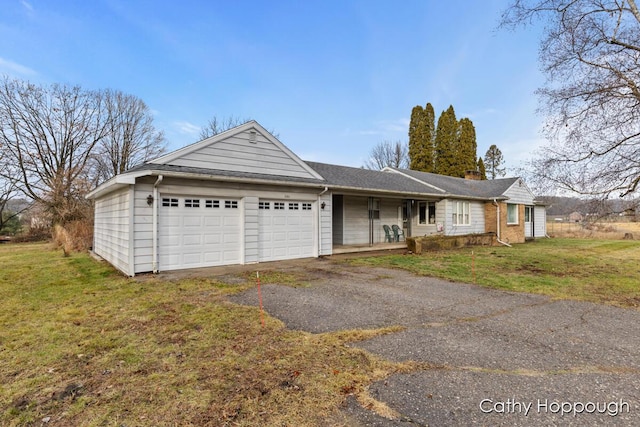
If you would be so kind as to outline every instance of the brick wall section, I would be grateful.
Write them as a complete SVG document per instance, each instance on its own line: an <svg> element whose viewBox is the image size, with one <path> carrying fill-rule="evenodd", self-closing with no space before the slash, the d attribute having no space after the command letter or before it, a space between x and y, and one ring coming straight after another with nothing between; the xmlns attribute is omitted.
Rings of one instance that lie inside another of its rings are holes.
<svg viewBox="0 0 640 427"><path fill-rule="evenodd" d="M507 243L525 243L524 226L524 213L525 209L524 205L518 205L518 225L507 225L507 203L503 202L499 202L500 208L500 240L501 240ZM497 233L497 226L496 222L497 208L492 202L485 203L485 231L490 232Z"/></svg>

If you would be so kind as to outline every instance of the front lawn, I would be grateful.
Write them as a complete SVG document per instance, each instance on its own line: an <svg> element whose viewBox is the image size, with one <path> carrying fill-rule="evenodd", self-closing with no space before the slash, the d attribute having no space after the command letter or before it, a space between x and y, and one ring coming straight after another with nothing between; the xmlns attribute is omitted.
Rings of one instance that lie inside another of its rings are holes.
<svg viewBox="0 0 640 427"><path fill-rule="evenodd" d="M66 257L43 244L0 245L0 425L128 426L327 425L342 423L338 408L348 394L355 394L366 400L365 386L373 380L383 377L400 367L373 357L363 351L346 347L346 342L386 331L359 331L315 335L287 330L278 320L266 316L263 329L258 309L230 304L223 299L225 294L254 286L254 282L228 284L206 279L165 282L155 278L138 281L120 276L104 263L98 263L82 253Z"/></svg>
<svg viewBox="0 0 640 427"><path fill-rule="evenodd" d="M348 261L357 265L392 267L405 269L421 275L433 276L451 280L472 283L494 288L543 294L558 298L567 298L607 303L625 307L638 307L640 303L640 241L589 240L583 239L542 239L508 247L477 247L446 251L424 253L420 255L394 255L360 258Z"/></svg>

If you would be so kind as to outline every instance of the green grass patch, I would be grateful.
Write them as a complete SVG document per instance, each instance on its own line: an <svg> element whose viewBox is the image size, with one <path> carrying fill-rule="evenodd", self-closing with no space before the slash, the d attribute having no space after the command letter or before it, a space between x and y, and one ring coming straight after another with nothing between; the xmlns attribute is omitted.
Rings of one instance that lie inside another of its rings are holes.
<svg viewBox="0 0 640 427"><path fill-rule="evenodd" d="M543 294L558 298L564 298L607 303L625 307L638 307L640 303L640 241L626 241L572 239L544 239L508 247L478 247L426 253L419 255L396 255L369 257L350 260L351 264L357 265L399 268L418 274L502 289Z"/></svg>
<svg viewBox="0 0 640 427"><path fill-rule="evenodd" d="M403 367L376 358L361 350L348 347L346 343L395 330L355 331L315 335L287 330L281 322L268 316L262 328L259 309L231 304L224 299L224 295L256 284L253 278L247 277L247 283L230 285L211 279L188 279L170 282L151 277L139 281L123 277L104 263L98 263L82 253L66 257L42 244L0 246L0 425L41 425L43 418L56 425L94 426L203 425L320 425L343 424L338 409L348 394L364 394L368 383ZM266 272L262 282L301 286L301 278L290 274Z"/></svg>

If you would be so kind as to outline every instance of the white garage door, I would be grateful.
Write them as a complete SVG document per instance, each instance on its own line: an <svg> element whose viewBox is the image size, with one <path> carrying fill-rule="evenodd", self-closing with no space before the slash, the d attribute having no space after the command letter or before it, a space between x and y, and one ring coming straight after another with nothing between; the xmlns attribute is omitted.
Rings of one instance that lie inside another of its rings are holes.
<svg viewBox="0 0 640 427"><path fill-rule="evenodd" d="M241 217L238 200L204 197L193 197L167 196L163 195L160 202L159 223L159 270L167 270L235 264L241 263Z"/></svg>
<svg viewBox="0 0 640 427"><path fill-rule="evenodd" d="M259 205L259 245L260 261L269 261L310 257L314 256L314 227L312 202L260 200Z"/></svg>

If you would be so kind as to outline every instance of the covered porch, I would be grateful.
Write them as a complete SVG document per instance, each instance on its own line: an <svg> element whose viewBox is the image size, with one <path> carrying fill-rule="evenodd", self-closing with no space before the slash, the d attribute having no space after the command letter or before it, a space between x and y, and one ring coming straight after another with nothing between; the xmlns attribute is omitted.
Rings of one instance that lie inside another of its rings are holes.
<svg viewBox="0 0 640 427"><path fill-rule="evenodd" d="M437 219L445 213L437 207L437 200L411 198L404 194L392 195L350 194L332 193L332 231L333 253L341 253L406 248L406 238L416 235L424 235L433 234L439 232Z"/></svg>

